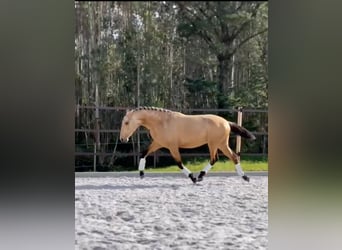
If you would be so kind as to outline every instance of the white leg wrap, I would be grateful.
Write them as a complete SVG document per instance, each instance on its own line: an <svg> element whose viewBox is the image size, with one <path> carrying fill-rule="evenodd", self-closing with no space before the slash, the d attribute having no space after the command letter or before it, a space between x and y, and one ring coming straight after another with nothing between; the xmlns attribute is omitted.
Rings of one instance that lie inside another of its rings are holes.
<svg viewBox="0 0 342 250"><path fill-rule="evenodd" d="M139 169L138 167L139 171L144 171L146 162L146 159L145 158L141 158L139 164Z"/></svg>
<svg viewBox="0 0 342 250"><path fill-rule="evenodd" d="M187 178L191 172L191 171L184 166L183 165L183 169L180 170L184 173L184 174Z"/></svg>
<svg viewBox="0 0 342 250"><path fill-rule="evenodd" d="M208 172L212 167L212 166L209 162L204 169L201 171L204 171L205 173L209 173Z"/></svg>
<svg viewBox="0 0 342 250"><path fill-rule="evenodd" d="M243 176L244 174L244 173L240 165L240 163L239 163L235 165L235 168L239 176Z"/></svg>

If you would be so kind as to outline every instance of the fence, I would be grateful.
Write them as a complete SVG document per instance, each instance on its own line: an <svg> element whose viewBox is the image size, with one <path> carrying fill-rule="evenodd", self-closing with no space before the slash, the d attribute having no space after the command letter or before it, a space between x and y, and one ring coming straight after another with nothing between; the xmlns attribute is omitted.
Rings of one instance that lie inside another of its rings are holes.
<svg viewBox="0 0 342 250"><path fill-rule="evenodd" d="M119 139L120 128L122 119L126 112L130 107L106 107L84 106L77 105L75 108L75 144L76 148L75 155L75 168L91 168L96 172L100 165L102 168L115 166L114 164L124 165L125 163L136 166L139 160L141 149L147 147L151 141L148 135L148 131L142 128L138 129L131 138L130 143L121 143ZM268 152L267 110L253 109L185 109L179 110L171 109L173 110L188 114L198 114L205 113L216 114L224 117L229 120L237 122L252 131L257 138L253 145L249 142L243 141L241 152L244 156L267 156ZM181 152L182 158L191 157L209 157L209 151L204 148L200 149L186 150ZM161 158L171 158L170 153L159 150L152 154L154 168L159 163ZM231 133L230 146L240 153L241 144L239 137ZM258 115L262 117L256 117ZM257 124L251 124L257 122Z"/></svg>

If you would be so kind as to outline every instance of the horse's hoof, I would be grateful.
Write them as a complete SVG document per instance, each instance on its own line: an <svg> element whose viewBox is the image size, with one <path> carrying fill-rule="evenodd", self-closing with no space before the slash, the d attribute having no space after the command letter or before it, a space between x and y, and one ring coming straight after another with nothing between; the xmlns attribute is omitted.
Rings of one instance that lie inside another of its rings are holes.
<svg viewBox="0 0 342 250"><path fill-rule="evenodd" d="M144 177L144 172L142 171L140 171L140 178L143 179Z"/></svg>
<svg viewBox="0 0 342 250"><path fill-rule="evenodd" d="M250 181L250 178L247 176L245 175L241 177L243 178L243 179L248 182Z"/></svg>
<svg viewBox="0 0 342 250"><path fill-rule="evenodd" d="M204 171L201 171L197 179L197 181L202 181L203 179L203 175L204 177L205 173Z"/></svg>
<svg viewBox="0 0 342 250"><path fill-rule="evenodd" d="M191 179L194 184L196 184L197 180L195 176L194 178L192 173L190 174L189 175L190 180Z"/></svg>

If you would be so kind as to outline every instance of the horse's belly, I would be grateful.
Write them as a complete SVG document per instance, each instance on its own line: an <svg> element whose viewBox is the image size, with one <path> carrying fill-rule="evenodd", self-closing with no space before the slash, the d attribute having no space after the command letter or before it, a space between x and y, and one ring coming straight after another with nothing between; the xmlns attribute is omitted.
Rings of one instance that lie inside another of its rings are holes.
<svg viewBox="0 0 342 250"><path fill-rule="evenodd" d="M180 140L179 145L180 148L193 148L201 146L207 143L207 139L206 136L201 136L197 135L191 138L184 138Z"/></svg>
<svg viewBox="0 0 342 250"><path fill-rule="evenodd" d="M207 143L208 142L201 142L199 143L189 143L181 144L180 143L179 148L194 148L199 147Z"/></svg>

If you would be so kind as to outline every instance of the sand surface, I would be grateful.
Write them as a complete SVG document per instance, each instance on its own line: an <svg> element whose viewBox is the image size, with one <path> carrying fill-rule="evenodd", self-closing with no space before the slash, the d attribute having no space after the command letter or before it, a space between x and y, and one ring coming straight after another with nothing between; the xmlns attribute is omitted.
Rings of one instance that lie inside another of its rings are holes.
<svg viewBox="0 0 342 250"><path fill-rule="evenodd" d="M93 250L108 249L228 249L236 250L241 249L247 250L262 249L267 249L268 213L268 176L251 176L251 182L247 183L239 177L216 176L204 178L204 181L194 185L191 181L180 174L179 177L172 176L156 177L145 177L142 181L139 177L75 178L75 249L89 249Z"/></svg>

